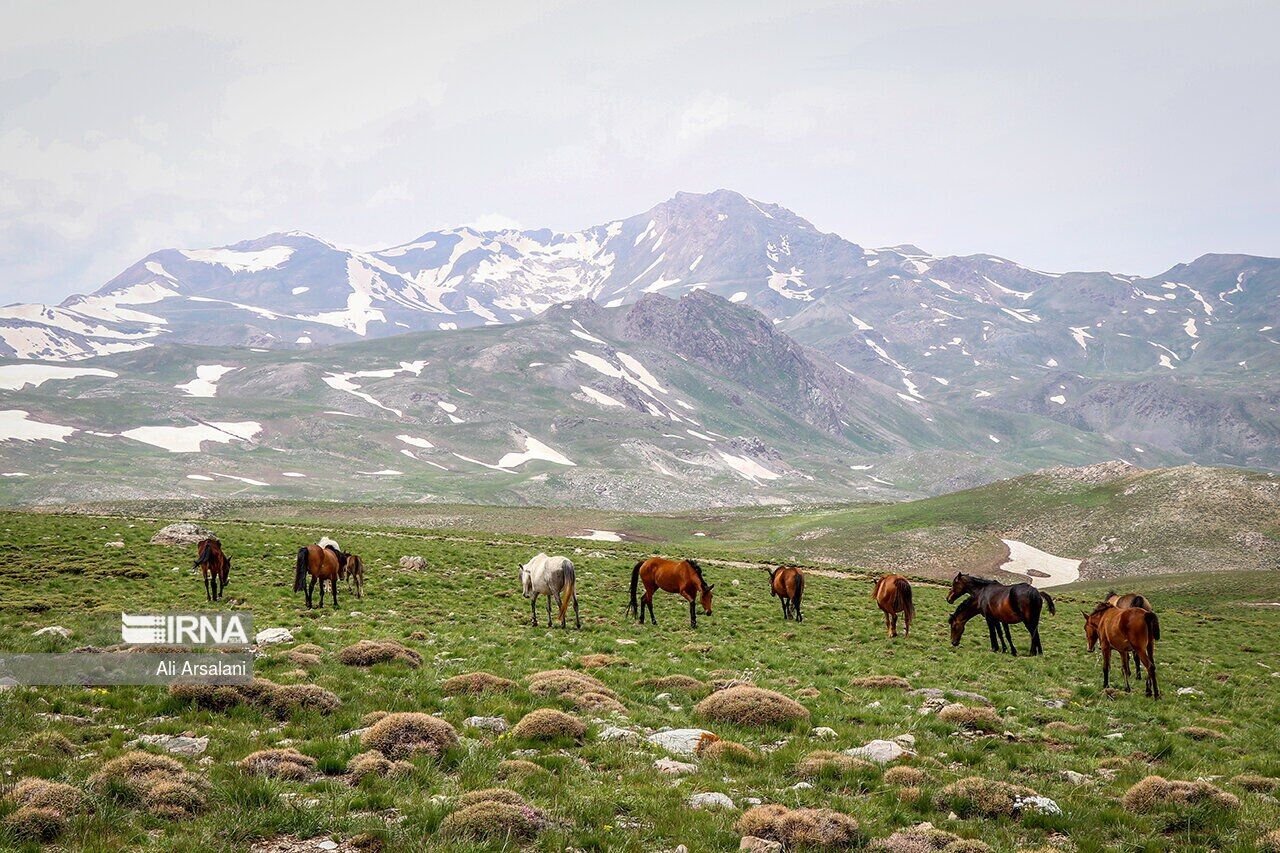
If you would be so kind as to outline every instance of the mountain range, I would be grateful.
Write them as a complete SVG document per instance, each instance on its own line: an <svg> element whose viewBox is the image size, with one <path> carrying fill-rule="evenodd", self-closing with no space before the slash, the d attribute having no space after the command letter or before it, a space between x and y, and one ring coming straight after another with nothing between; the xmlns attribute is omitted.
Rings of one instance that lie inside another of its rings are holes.
<svg viewBox="0 0 1280 853"><path fill-rule="evenodd" d="M1123 458L1144 466L1187 463L1279 468L1280 259L1209 254L1150 278L1104 272L1044 272L990 254L936 257L912 245L867 248L820 230L787 209L722 190L704 195L682 193L644 213L575 232L442 230L384 250L356 253L302 232L279 233L221 248L155 251L94 292L53 306L29 304L0 308L0 386L9 426L0 447L4 484L14 499L61 500L78 489L77 461L119 473L115 496L187 496L192 485L315 496L318 472L340 472L344 498L395 492L402 498L564 502L635 508L931 494L1049 465ZM219 472L187 471L190 453L135 439L192 427L214 437L195 442L196 457L224 456ZM247 465L259 448L298 456L286 479L280 465ZM432 430L413 445L395 437L414 425ZM410 473L387 460L408 455L425 464ZM37 423L73 430L54 441ZM138 453L154 455L155 465L134 471ZM460 464L479 477L454 477Z"/></svg>

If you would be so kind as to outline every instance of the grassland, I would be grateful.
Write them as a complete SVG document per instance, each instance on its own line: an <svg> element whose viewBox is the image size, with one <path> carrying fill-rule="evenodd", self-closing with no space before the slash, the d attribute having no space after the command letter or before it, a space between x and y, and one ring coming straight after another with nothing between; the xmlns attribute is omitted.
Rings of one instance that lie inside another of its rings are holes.
<svg viewBox="0 0 1280 853"><path fill-rule="evenodd" d="M803 624L785 623L753 559L760 537L706 543L708 579L716 583L715 614L689 629L686 609L670 596L655 603L659 626L639 627L624 617L630 564L661 539L658 528L644 544L603 544L476 529L426 539L401 518L380 526L352 524L358 513L334 507L326 518L225 519L211 523L235 561L227 605L252 610L257 628L288 627L296 643L263 648L256 673L274 682L319 684L342 700L331 714L303 708L282 719L250 704L212 712L178 701L161 688L16 688L0 693L0 760L5 786L34 775L86 788L89 778L139 734L189 734L211 738L205 755L182 763L208 783L206 806L180 820L150 815L109 789L92 792L55 843L68 850L243 850L282 837L367 844L365 849L458 851L516 849L514 840L447 838L441 827L464 792L501 785L517 791L550 821L527 845L536 850L666 850L683 843L692 851L737 849L739 810L692 810L685 805L691 793L718 791L735 800L830 808L852 815L869 841L924 821L1006 852L1052 845L1076 850L1257 850L1261 836L1280 827L1280 805L1273 796L1231 781L1242 774L1280 778L1275 732L1280 717L1280 608L1256 605L1280 600L1280 574L1264 571L1165 576L1141 582L1161 613L1161 702L1101 689L1098 659L1083 650L1080 610L1096 600L1105 584L1055 590L1059 611L1042 626L1045 658L991 655L980 630L949 647L942 587L918 584L916 630L910 639L887 640L856 564L842 577L810 576ZM0 648L9 651L53 651L118 642L118 612L207 607L189 549L148 545L158 522L138 517L68 516L0 513ZM361 742L341 737L383 710L437 713L459 730L463 741L439 760L418 756L405 776L350 782L343 772ZM707 722L693 709L697 696L636 683L678 673L703 681L740 678L799 700L811 713L811 722L761 728ZM341 608L307 612L291 589L293 552L324 531L364 557L369 574L365 600L343 595ZM516 582L516 566L538 549L571 553L578 567L583 630L532 628ZM753 750L756 761L690 759L697 770L676 778L655 771L656 746L600 738L606 724L639 731L700 725ZM974 776L1024 785L1057 802L1062 815L951 817L955 804L937 796L948 783ZM845 749L905 734L913 735L922 779L904 790L874 766L807 776L797 768L812 751ZM609 655L612 665L590 671L617 694L626 716L596 715L526 689L526 677L543 669L580 669L585 655ZM918 688L961 688L988 696L1001 722L988 734L973 733L918 709L923 700L900 689L856 687L855 678L898 675ZM1120 804L1129 787L1151 773L1177 780L1208 779L1239 798L1239 809L1167 805L1139 814ZM463 727L472 715L501 716L510 724L540 706L558 708L590 723L586 738L534 742ZM315 759L314 777L293 781L250 776L235 764L256 750L287 745ZM361 639L394 639L423 656L419 669L398 661L362 668L340 664L337 651ZM440 683L449 676L482 670L516 680L520 686L500 695L445 697ZM501 782L500 762L528 760L547 771ZM10 827L0 831L0 849L38 849ZM320 647L319 661L301 665L288 653L304 642ZM30 635L49 624L71 629L70 640ZM426 557L427 570L401 569L397 560L408 553ZM830 727L836 736L822 739L810 727ZM0 822L12 816L14 804L1 803Z"/></svg>

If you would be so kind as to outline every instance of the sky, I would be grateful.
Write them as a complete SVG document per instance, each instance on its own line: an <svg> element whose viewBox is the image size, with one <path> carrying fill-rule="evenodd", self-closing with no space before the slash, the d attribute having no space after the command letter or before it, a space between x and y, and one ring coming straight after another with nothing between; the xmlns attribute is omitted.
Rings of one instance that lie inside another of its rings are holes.
<svg viewBox="0 0 1280 853"><path fill-rule="evenodd" d="M216 246L296 228L357 249L396 245L431 229L464 224L573 230L641 212L679 191L733 190L790 208L822 229L870 247L911 242L935 254L993 253L1041 270L1098 269L1151 275L1210 251L1280 256L1280 3L1268 2L857 2L449 2L115 3L0 0L0 302L57 302L72 293L92 291L152 250Z"/></svg>

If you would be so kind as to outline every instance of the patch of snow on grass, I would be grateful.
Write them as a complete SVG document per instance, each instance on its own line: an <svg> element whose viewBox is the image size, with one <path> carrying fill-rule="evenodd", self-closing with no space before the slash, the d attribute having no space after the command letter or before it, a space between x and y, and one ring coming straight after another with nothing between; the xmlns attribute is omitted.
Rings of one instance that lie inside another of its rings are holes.
<svg viewBox="0 0 1280 853"><path fill-rule="evenodd" d="M189 382L173 386L189 396L211 398L216 396L217 384L221 377L238 368L217 364L198 365L196 369L197 377Z"/></svg>
<svg viewBox="0 0 1280 853"><path fill-rule="evenodd" d="M589 534L570 537L572 538L593 541L622 542L622 536L615 532L607 530L598 530L592 529Z"/></svg>
<svg viewBox="0 0 1280 853"><path fill-rule="evenodd" d="M427 449L434 447L432 443L425 439L412 436L405 434L397 435L397 439L402 442L418 448Z"/></svg>
<svg viewBox="0 0 1280 853"><path fill-rule="evenodd" d="M241 422L211 422L182 427L168 426L153 426L139 427L122 432L121 436L175 453L185 453L200 452L202 442L209 441L226 444L232 441L251 439L262 430L261 424L253 421Z"/></svg>
<svg viewBox="0 0 1280 853"><path fill-rule="evenodd" d="M738 291L730 296L729 301L732 303L739 303L745 301L747 297L747 293L744 291Z"/></svg>
<svg viewBox="0 0 1280 853"><path fill-rule="evenodd" d="M593 401L605 407L626 407L622 402L589 386L584 385L580 385L581 391Z"/></svg>
<svg viewBox="0 0 1280 853"><path fill-rule="evenodd" d="M1010 558L998 568L1004 571L1027 576L1031 584L1037 588L1047 588L1071 583L1079 579L1081 561L1057 556L1035 548L1017 540L1002 539L1003 543L1009 548ZM1045 577L1034 575L1030 572L1034 572Z"/></svg>
<svg viewBox="0 0 1280 853"><path fill-rule="evenodd" d="M1066 397L1060 394L1049 397L1049 400L1060 405L1064 405L1066 402Z"/></svg>
<svg viewBox="0 0 1280 853"><path fill-rule="evenodd" d="M63 443L67 437L76 432L76 428L38 421L29 419L28 412L21 410L0 410L0 441L16 440L25 442L30 441L48 440Z"/></svg>
<svg viewBox="0 0 1280 853"><path fill-rule="evenodd" d="M716 451L722 460L739 475L750 481L779 479L781 475L766 468L748 457L726 453L722 451Z"/></svg>
<svg viewBox="0 0 1280 853"><path fill-rule="evenodd" d="M13 364L0 366L0 390L20 390L26 386L39 387L45 382L53 380L68 380L88 376L110 378L115 378L119 375L112 371L95 368L77 368L38 364Z"/></svg>

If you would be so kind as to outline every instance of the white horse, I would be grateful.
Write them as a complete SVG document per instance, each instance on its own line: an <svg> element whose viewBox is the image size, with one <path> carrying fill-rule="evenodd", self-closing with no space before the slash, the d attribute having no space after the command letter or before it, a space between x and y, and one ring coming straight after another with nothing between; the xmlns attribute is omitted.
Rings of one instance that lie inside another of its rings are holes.
<svg viewBox="0 0 1280 853"><path fill-rule="evenodd" d="M548 627L552 625L551 597L559 599L561 628L566 628L566 615L569 604L573 605L576 627L581 629L576 592L576 579L574 565L568 558L561 556L550 556L540 553L520 568L520 578L523 595L531 601L532 623L537 626L536 601L539 595L546 595Z"/></svg>

